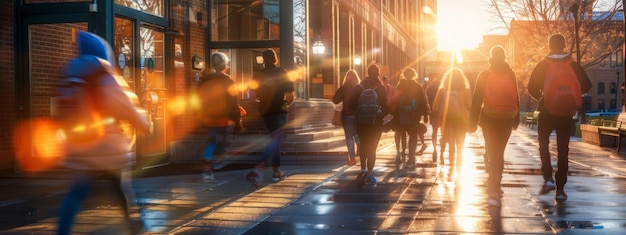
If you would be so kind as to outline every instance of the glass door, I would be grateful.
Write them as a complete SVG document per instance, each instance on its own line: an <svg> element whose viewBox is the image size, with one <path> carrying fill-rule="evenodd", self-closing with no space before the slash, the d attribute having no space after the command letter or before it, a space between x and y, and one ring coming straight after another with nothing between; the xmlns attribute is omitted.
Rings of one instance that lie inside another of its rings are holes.
<svg viewBox="0 0 626 235"><path fill-rule="evenodd" d="M118 71L126 80L140 98L142 106L149 112L151 120L154 124L154 130L152 134L138 137L137 146L139 167L145 168L161 165L168 162L166 145L167 141L166 134L165 106L167 99L167 93L165 75L164 44L164 33L159 29L138 23L133 20L120 17L115 17L115 29L114 50L118 60L117 67Z"/></svg>

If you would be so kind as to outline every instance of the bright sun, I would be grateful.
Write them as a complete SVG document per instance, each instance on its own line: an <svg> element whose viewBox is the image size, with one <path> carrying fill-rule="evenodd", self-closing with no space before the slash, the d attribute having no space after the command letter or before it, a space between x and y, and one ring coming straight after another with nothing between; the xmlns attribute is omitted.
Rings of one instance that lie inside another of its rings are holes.
<svg viewBox="0 0 626 235"><path fill-rule="evenodd" d="M460 49L473 49L477 47L482 40L482 36L486 33L487 22L486 18L487 12L484 10L480 0L466 0L462 1L454 0L438 0L437 35L438 49L446 51L456 51Z"/></svg>

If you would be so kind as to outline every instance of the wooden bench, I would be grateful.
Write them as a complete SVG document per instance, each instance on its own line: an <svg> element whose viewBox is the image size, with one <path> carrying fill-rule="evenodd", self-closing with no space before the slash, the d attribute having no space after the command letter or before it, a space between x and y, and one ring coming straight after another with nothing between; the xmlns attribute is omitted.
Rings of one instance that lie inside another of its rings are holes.
<svg viewBox="0 0 626 235"><path fill-rule="evenodd" d="M609 136L614 137L614 143L616 147L617 152L619 152L621 148L621 143L622 137L626 136L626 113L624 111L618 115L617 120L613 121L607 120L603 121L602 126L598 126L598 131L601 139L603 135L604 136Z"/></svg>

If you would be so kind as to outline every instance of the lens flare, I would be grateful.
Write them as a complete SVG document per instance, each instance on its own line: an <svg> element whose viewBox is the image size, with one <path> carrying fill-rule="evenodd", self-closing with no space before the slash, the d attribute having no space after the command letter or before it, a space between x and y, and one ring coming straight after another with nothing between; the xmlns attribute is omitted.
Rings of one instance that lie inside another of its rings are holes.
<svg viewBox="0 0 626 235"><path fill-rule="evenodd" d="M65 155L64 139L60 133L60 127L56 121L52 118L35 118L35 119L24 121L19 123L14 130L13 137L13 142L16 158L20 166L27 171L38 171L48 169L54 167L62 161Z"/></svg>

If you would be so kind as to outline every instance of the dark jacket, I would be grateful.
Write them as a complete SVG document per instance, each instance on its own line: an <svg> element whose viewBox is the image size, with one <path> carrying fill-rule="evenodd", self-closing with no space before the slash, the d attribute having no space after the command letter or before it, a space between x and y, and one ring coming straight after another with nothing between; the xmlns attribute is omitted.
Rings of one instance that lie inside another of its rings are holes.
<svg viewBox="0 0 626 235"><path fill-rule="evenodd" d="M397 85L397 89L402 93L402 99L415 99L416 101L418 119L417 122L419 122L419 118L421 118L421 116L430 114L430 107L429 103L422 86L414 80L400 79ZM395 111L398 112L398 109Z"/></svg>
<svg viewBox="0 0 626 235"><path fill-rule="evenodd" d="M287 71L285 69L278 67L273 64L265 64L266 67L262 69L255 75L253 79L258 82L258 88L253 90L257 95L259 99L259 113L262 115L269 115L283 113L287 113L287 109L288 105L285 99L285 93L294 92L294 84L288 77Z"/></svg>
<svg viewBox="0 0 626 235"><path fill-rule="evenodd" d="M485 84L491 72L488 70L498 73L504 72L508 73L510 78L514 80L517 88L517 79L509 64L503 61L493 61L490 66L489 69L481 71L477 78L474 88L472 99L472 107L470 111L470 130L475 130L478 122L487 122L491 121L490 118L482 114L483 101ZM511 120L512 127L516 127L519 123L519 113L515 118ZM518 100L519 104L519 94L517 94ZM515 88L516 92L519 90Z"/></svg>
<svg viewBox="0 0 626 235"><path fill-rule="evenodd" d="M543 89L546 72L549 65L546 60L559 61L563 61L571 59L571 55L567 54L550 54L537 64L532 73L528 83L528 91L531 96L535 99L540 101L538 105L537 110L541 112L545 110L545 108L543 105ZM581 93L587 93L591 88L591 82L589 78L583 69L578 62L572 61L571 65L578 78L581 88Z"/></svg>
<svg viewBox="0 0 626 235"><path fill-rule="evenodd" d="M229 121L236 123L240 120L240 115L237 96L235 92L235 83L228 75L221 72L216 73L212 73L204 76L199 85L199 89L198 94L205 99L201 99L203 106L201 111L207 112L207 111L212 110L213 114L202 116L202 124L209 126L228 126Z"/></svg>
<svg viewBox="0 0 626 235"><path fill-rule="evenodd" d="M333 103L336 104L343 103L342 111L341 112L342 116L351 115L355 115L357 111L346 107L347 100L351 97L354 92L356 85L354 86L349 87L344 84L337 90L332 100Z"/></svg>
<svg viewBox="0 0 626 235"><path fill-rule="evenodd" d="M376 123L382 125L383 121L383 117L389 114L390 110L387 104L387 95L385 87L383 86L378 77L367 77L361 81L360 85L355 86L353 90L353 94L348 98L347 103L344 103L344 109L349 109L349 112L356 112L358 105L358 101L361 93L364 89L362 88L374 88L377 94L379 102L382 108L382 114L378 118Z"/></svg>

